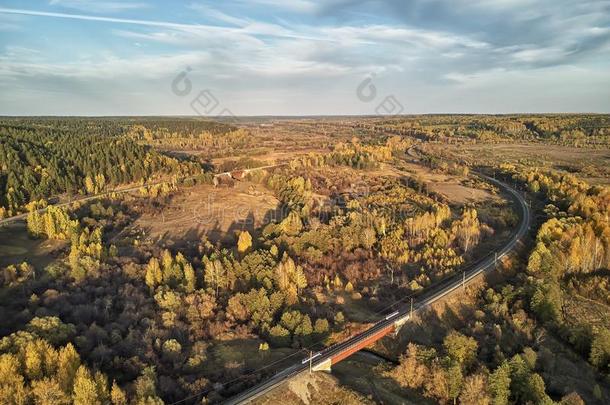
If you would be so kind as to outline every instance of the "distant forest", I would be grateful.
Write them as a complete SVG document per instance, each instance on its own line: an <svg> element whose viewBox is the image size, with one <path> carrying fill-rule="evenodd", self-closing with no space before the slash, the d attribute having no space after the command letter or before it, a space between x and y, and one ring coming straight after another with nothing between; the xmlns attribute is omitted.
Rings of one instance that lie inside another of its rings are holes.
<svg viewBox="0 0 610 405"><path fill-rule="evenodd" d="M584 114L571 115L561 114L549 114L547 115L435 115L395 117L375 119L369 121L363 120L358 126L362 128L377 130L403 135L415 136L428 141L461 140L496 141L520 140L559 144L570 146L587 146L610 147L610 116L606 115Z"/></svg>
<svg viewBox="0 0 610 405"><path fill-rule="evenodd" d="M169 175L199 174L202 170L199 164L183 162L161 154L129 135L137 122L131 119L45 118L25 119L0 119L0 217L13 215L23 210L28 203L49 198L62 193L75 194L86 194L97 193L122 184L147 181ZM155 131L162 127L164 131L220 134L233 128L226 125L207 121L178 119L137 119L138 125Z"/></svg>

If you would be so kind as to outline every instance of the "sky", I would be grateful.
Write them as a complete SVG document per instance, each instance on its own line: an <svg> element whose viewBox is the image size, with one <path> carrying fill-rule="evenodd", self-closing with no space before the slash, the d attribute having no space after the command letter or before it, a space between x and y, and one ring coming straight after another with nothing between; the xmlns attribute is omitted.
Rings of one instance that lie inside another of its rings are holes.
<svg viewBox="0 0 610 405"><path fill-rule="evenodd" d="M212 117L236 115L351 115L442 113L610 112L610 0L236 0L232 1L92 0L0 0L0 115L199 115Z"/></svg>

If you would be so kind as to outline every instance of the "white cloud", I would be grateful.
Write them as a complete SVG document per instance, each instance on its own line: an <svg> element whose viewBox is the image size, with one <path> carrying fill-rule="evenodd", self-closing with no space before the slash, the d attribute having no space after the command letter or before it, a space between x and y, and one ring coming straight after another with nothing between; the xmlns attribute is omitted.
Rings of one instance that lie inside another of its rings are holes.
<svg viewBox="0 0 610 405"><path fill-rule="evenodd" d="M195 3L190 6L191 9L197 12L206 17L234 25L239 26L243 26L249 23L251 20L236 17L229 15L221 11L206 5Z"/></svg>
<svg viewBox="0 0 610 405"><path fill-rule="evenodd" d="M528 62L540 64L546 62L552 62L564 58L570 54L570 52L559 47L541 47L529 46L515 52L510 56L518 62Z"/></svg>
<svg viewBox="0 0 610 405"><path fill-rule="evenodd" d="M209 55L203 52L191 52L182 54L130 57L132 58L121 58L111 55L101 55L96 59L88 58L66 63L54 63L44 62L37 56L41 53L33 51L29 53L37 58L30 57L26 58L12 50L0 56L1 65L0 70L0 77L19 77L23 78L34 77L58 78L81 80L93 80L132 79L136 80L147 79L158 79L176 74L187 66L200 66L209 61Z"/></svg>
<svg viewBox="0 0 610 405"><path fill-rule="evenodd" d="M409 44L420 47L435 48L447 48L459 46L471 48L486 48L490 44L463 36L434 30L429 30L408 28L389 25L370 25L368 26L348 26L327 28L322 30L329 37L334 37L340 42L345 42L345 40L374 44L382 44L389 41Z"/></svg>

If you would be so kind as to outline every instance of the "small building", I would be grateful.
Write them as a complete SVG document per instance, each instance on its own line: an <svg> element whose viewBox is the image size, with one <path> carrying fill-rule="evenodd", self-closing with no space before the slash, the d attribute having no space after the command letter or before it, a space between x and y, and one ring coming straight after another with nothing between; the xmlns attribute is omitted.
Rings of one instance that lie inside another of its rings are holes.
<svg viewBox="0 0 610 405"><path fill-rule="evenodd" d="M230 172L230 174L232 178L237 180L241 180L245 178L247 174L247 171L243 170L237 170Z"/></svg>

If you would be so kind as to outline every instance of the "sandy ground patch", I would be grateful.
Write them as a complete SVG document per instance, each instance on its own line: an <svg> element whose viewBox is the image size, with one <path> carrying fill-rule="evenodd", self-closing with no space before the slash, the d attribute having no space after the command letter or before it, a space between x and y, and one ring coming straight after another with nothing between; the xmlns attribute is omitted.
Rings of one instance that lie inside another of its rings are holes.
<svg viewBox="0 0 610 405"><path fill-rule="evenodd" d="M308 404L343 404L348 405L371 404L376 403L341 385L336 378L325 372L315 372L311 374L305 373L276 388L262 397L255 400L251 403L258 405L268 405L280 403L284 405Z"/></svg>

